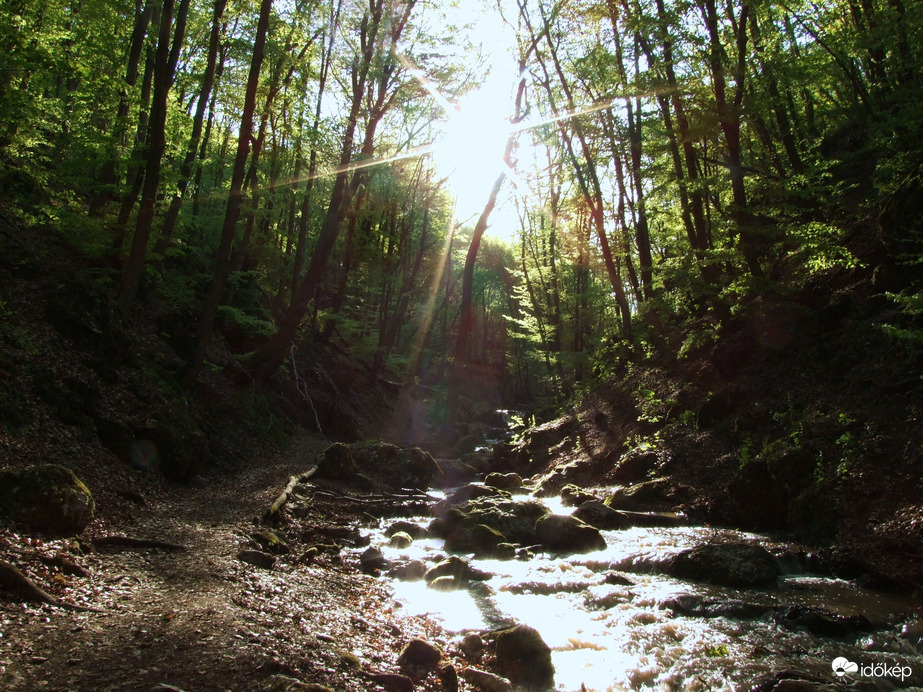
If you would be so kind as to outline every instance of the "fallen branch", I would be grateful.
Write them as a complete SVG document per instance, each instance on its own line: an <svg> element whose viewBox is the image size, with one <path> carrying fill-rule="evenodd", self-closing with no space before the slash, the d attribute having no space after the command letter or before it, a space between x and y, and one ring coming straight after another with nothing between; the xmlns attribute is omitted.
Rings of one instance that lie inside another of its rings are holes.
<svg viewBox="0 0 923 692"><path fill-rule="evenodd" d="M0 586L5 588L27 601L41 603L74 611L103 613L100 609L75 604L64 601L49 594L39 587L14 566L4 561L0 561Z"/></svg>
<svg viewBox="0 0 923 692"><path fill-rule="evenodd" d="M318 471L318 466L316 465L304 473L290 477L289 482L283 491L271 505L263 517L263 523L273 523L278 516L284 506L288 501L295 487L300 483L308 480Z"/></svg>
<svg viewBox="0 0 923 692"><path fill-rule="evenodd" d="M184 551L187 549L184 545L153 539L148 539L117 535L110 535L108 536L103 536L92 539L92 544L96 547L114 546L138 549L154 548L175 551Z"/></svg>

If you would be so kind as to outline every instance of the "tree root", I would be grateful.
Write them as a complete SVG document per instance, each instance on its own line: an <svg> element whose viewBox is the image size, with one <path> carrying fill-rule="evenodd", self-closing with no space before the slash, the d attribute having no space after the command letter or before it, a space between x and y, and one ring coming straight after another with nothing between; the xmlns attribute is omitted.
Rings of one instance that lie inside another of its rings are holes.
<svg viewBox="0 0 923 692"><path fill-rule="evenodd" d="M38 586L13 565L0 560L0 586L12 592L27 601L42 603L61 608L75 611L100 613L105 612L99 609L66 602L49 594Z"/></svg>

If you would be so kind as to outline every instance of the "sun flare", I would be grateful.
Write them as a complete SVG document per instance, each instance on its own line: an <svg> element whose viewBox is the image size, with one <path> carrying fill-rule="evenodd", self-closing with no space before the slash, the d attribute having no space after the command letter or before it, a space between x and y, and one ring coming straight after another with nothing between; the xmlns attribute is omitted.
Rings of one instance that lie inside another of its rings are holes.
<svg viewBox="0 0 923 692"><path fill-rule="evenodd" d="M449 188L457 199L457 217L463 221L482 210L488 198L491 186L503 167L503 152L512 127L505 113L509 108L509 99L503 87L488 82L476 91L467 95L450 111L449 116L442 124L434 143L433 156L440 173L449 178Z"/></svg>

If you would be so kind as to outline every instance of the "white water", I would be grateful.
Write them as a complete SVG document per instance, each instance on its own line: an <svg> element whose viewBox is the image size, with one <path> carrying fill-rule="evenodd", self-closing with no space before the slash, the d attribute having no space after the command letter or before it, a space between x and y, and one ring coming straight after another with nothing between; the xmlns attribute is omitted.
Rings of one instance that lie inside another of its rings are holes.
<svg viewBox="0 0 923 692"><path fill-rule="evenodd" d="M880 690L923 682L923 658L912 642L898 636L895 626L902 620L912 622L921 616L908 600L863 589L850 582L812 575L786 574L775 588L739 590L681 581L665 576L660 569L678 551L712 540L756 540L769 549L784 547L765 536L705 527L643 528L604 532L608 548L593 553L564 557L540 555L529 561L467 560L493 577L468 589L447 594L428 589L424 582L393 582L394 597L408 614L429 615L450 632L492 629L520 622L536 627L552 650L557 691L654 689L671 690L745 690L761 676L787 668L814 674L833 684L832 660L840 655L863 664L908 665L914 672L913 680L872 680ZM695 595L720 602L743 602L773 607L814 606L844 615L865 614L878 628L874 633L852 633L842 640L821 638L807 632L782 628L769 613L755 619L680 616L663 604L682 595ZM429 565L444 555L441 540L421 540L404 550L389 548L383 532L376 531L372 539L390 561L421 559ZM628 586L608 584L604 578L615 569L635 582ZM544 501L553 511L565 512L556 500Z"/></svg>

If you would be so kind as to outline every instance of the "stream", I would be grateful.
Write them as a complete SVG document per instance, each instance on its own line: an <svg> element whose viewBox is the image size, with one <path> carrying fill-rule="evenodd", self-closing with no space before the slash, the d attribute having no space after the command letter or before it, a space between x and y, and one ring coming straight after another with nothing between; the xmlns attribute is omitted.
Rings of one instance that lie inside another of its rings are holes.
<svg viewBox="0 0 923 692"><path fill-rule="evenodd" d="M680 526L602 531L607 548L590 553L566 556L538 553L529 560L478 559L462 555L472 566L493 576L466 589L445 593L428 588L425 581L391 581L395 600L407 615L428 615L450 633L491 630L521 623L535 627L552 650L557 691L645 689L684 690L746 689L784 670L830 684L839 680L831 664L840 657L853 663L841 678L843 683L862 681L862 689L909 689L923 685L923 616L912 598L865 589L855 582L809 573L803 551L766 535L700 526ZM777 556L782 573L774 587L737 589L677 579L666 575L663 567L680 551L714 541L755 541ZM445 556L442 539L423 538L404 549L389 547L386 531L393 520L384 520L370 538L392 564L422 559L429 567ZM540 500L555 514L571 513L557 497ZM864 624L841 631L833 626L847 619ZM425 527L432 517L415 517L411 520ZM812 621L802 613L823 613ZM520 493L518 500L536 499Z"/></svg>

